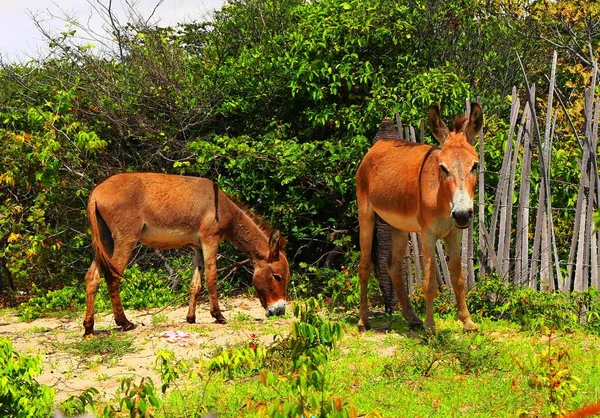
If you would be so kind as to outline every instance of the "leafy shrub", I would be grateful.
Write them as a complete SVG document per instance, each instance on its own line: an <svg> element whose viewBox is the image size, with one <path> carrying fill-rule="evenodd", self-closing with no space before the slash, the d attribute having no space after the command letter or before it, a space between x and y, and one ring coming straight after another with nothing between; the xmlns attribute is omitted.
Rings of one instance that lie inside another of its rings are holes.
<svg viewBox="0 0 600 418"><path fill-rule="evenodd" d="M120 291L123 307L127 309L144 309L165 306L181 295L185 295L186 286L176 291L171 289L168 275L161 270L141 271L137 263L125 271L120 287ZM21 319L27 321L31 321L49 313L58 314L69 314L85 308L86 300L85 288L81 286L73 286L69 285L57 290L44 291L34 287L35 296L20 305L18 309ZM111 310L111 304L105 280L101 280L95 300L95 306L98 311Z"/></svg>
<svg viewBox="0 0 600 418"><path fill-rule="evenodd" d="M221 371L225 371L230 379L239 376L248 376L256 375L265 365L266 354L267 350L263 347L249 347L226 349L220 354L210 360L207 365L208 370L212 372Z"/></svg>
<svg viewBox="0 0 600 418"><path fill-rule="evenodd" d="M403 352L408 351L408 355L402 353L397 355L384 366L384 375L390 379L399 380L408 380L431 377L434 371L441 367L451 368L458 373L467 374L479 374L489 370L493 370L499 367L498 358L499 346L493 340L483 334L456 333L449 330L442 330L437 333L429 336L421 343L405 348Z"/></svg>
<svg viewBox="0 0 600 418"><path fill-rule="evenodd" d="M276 391L278 396L268 407L268 415L274 417L303 416L322 416L343 417L356 416L356 408L344 404L343 400L333 392L334 382L328 362L330 355L336 344L342 336L343 332L340 324L327 321L319 313L320 303L314 299L310 299L304 304L299 303L294 306L294 314L299 320L292 324L290 335L270 349L268 353L270 362L277 372L261 371L260 378L263 385Z"/></svg>
<svg viewBox="0 0 600 418"><path fill-rule="evenodd" d="M542 326L542 332L548 337L548 343L535 357L529 358L528 363L516 358L514 360L518 368L527 376L529 386L540 391L547 391L548 395L548 405L551 416L563 415L568 411L567 407L568 403L578 390L578 386L581 381L578 377L573 374L569 351L567 348L553 344L552 330Z"/></svg>
<svg viewBox="0 0 600 418"><path fill-rule="evenodd" d="M434 335L429 337L427 343L434 351L450 358L451 367L455 368L462 373L478 373L497 367L497 355L500 350L495 342L491 339L483 334L457 334L453 333L448 330L443 330Z"/></svg>
<svg viewBox="0 0 600 418"><path fill-rule="evenodd" d="M141 377L139 384L135 383L132 377L127 377L122 379L120 388L121 394L119 405L120 411L128 411L130 417L149 418L154 417L154 412L160 407L160 401L156 393L154 384L151 378L147 377ZM113 405L107 405L102 412L105 418L118 416L118 411Z"/></svg>
<svg viewBox="0 0 600 418"><path fill-rule="evenodd" d="M491 275L477 282L472 291L467 294L467 302L471 312L481 316L502 319L507 319L517 323L528 329L538 329L543 326L561 330L571 330L581 326L587 327L591 332L598 332L600 328L600 294L596 288L589 288L583 292L573 292L569 293L537 291L531 288L518 286L505 282L497 276Z"/></svg>
<svg viewBox="0 0 600 418"><path fill-rule="evenodd" d="M42 362L40 358L21 355L16 352L8 339L2 338L0 342L0 417L28 417L49 416L53 405L55 393L53 388L38 383L34 378L42 371Z"/></svg>

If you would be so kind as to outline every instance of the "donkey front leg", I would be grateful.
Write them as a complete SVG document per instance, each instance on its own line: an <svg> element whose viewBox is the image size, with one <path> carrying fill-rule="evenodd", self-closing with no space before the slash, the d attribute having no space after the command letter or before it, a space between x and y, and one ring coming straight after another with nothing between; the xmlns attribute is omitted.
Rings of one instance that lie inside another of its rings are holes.
<svg viewBox="0 0 600 418"><path fill-rule="evenodd" d="M95 306L94 308L95 297L100 281L100 274L98 268L97 261L94 260L88 270L85 277L86 291L86 310L83 324L84 328L84 336L91 335L93 334L94 322Z"/></svg>
<svg viewBox="0 0 600 418"><path fill-rule="evenodd" d="M423 253L424 265L423 290L426 306L426 311L425 330L431 333L435 333L435 325L433 317L433 308L434 300L437 296L438 292L438 285L435 270L436 266L435 259L435 244L437 240L436 237L424 231L422 234Z"/></svg>
<svg viewBox="0 0 600 418"><path fill-rule="evenodd" d="M194 260L193 275L189 290L190 296L189 309L187 314L186 319L188 323L195 323L196 315L195 316L196 308L196 302L199 295L201 291L202 286L202 282L201 278L203 266L202 255L200 250L194 247Z"/></svg>
<svg viewBox="0 0 600 418"><path fill-rule="evenodd" d="M456 299L458 315L459 319L463 322L463 329L466 331L477 331L478 327L471 319L466 303L465 287L465 279L462 271L461 260L462 231L455 229L444 240L447 254L449 257L449 269L451 278L451 282L453 287Z"/></svg>
<svg viewBox="0 0 600 418"><path fill-rule="evenodd" d="M205 271L205 278L210 300L210 310L211 316L215 319L217 323L226 323L226 319L222 314L220 310L216 288L217 272L217 258L218 248L220 240L218 239L207 239L202 241L202 251L204 255Z"/></svg>

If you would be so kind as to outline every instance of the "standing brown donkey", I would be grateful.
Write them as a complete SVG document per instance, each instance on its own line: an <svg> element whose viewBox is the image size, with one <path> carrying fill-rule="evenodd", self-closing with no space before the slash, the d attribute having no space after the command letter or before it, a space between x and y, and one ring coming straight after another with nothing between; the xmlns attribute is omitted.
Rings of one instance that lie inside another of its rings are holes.
<svg viewBox="0 0 600 418"><path fill-rule="evenodd" d="M187 322L194 323L196 303L201 287L202 264L205 269L205 277L210 299L210 312L217 322L225 323L225 319L219 308L216 286L217 272L217 254L220 241L226 239L247 254L254 267L253 283L267 316L284 314L286 289L290 274L288 263L284 252L285 241L277 230L267 233L253 221L251 217L234 203L209 179L164 174L142 173L128 173L111 176L96 186L89 197L88 211L95 257L86 275L86 312L84 321L85 335L92 334L94 325L94 300L102 272L106 280L111 300L115 322L126 331L135 327L125 316L119 293L119 283L132 252L138 242L157 249L172 249L188 246L193 248L195 253L193 278L190 287L190 301Z"/></svg>
<svg viewBox="0 0 600 418"><path fill-rule="evenodd" d="M473 146L474 139L481 129L483 117L481 106L473 102L470 115L455 118L452 131L442 122L438 106L431 106L428 113L429 126L434 136L441 143L441 148L394 139L389 134L386 141L386 130L394 129L390 121L383 121L378 134L380 138L367 153L357 171L356 180L361 252L359 268L361 291L358 329L368 330L368 315L367 284L372 267L371 255L376 214L389 224L392 230L392 241L388 264L388 270L400 302L403 314L411 327L422 326L422 322L411 307L404 283L403 260L407 244L409 232L421 232L424 261L424 273L423 288L426 304L425 330L435 331L433 316L433 301L439 291L435 274L435 246L438 239L443 239L449 260L449 269L456 299L459 319L463 322L465 330L477 330L477 325L471 320L465 299L465 283L461 268L461 246L462 230L470 225L473 215L473 201L478 165L478 156Z"/></svg>

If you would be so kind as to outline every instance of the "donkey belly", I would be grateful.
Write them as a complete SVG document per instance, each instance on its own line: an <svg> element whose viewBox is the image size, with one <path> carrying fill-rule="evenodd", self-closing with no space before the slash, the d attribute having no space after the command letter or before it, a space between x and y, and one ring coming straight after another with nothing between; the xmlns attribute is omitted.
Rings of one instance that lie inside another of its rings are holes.
<svg viewBox="0 0 600 418"><path fill-rule="evenodd" d="M421 232L421 227L415 215L405 214L398 212L380 210L374 207L375 212L386 222L393 227L399 230L407 232Z"/></svg>
<svg viewBox="0 0 600 418"><path fill-rule="evenodd" d="M142 229L140 240L143 244L154 248L163 249L173 249L188 246L200 246L200 236L195 232L183 229L154 226L146 224Z"/></svg>

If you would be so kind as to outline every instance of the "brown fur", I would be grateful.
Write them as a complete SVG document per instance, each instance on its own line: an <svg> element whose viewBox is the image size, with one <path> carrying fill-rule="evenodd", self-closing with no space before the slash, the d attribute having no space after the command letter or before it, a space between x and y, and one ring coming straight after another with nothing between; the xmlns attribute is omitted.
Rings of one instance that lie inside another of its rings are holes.
<svg viewBox="0 0 600 418"><path fill-rule="evenodd" d="M368 329L368 306L366 294L366 286L372 268L371 255L376 213L392 227L392 246L388 262L388 270L398 296L404 316L410 324L415 326L423 324L410 305L403 279L403 262L409 232L420 232L422 236L424 263L424 273L423 288L426 300L426 328L433 330L433 300L437 293L437 283L435 277L435 244L438 239L444 239L449 260L449 267L457 301L459 316L467 330L477 329L471 320L465 301L465 288L460 259L462 233L459 228L466 228L471 221L473 200L476 178L475 171L478 158L472 144L482 125L482 113L479 105L473 104L471 115L455 119L452 133L441 120L438 107L430 107L428 118L431 131L441 144L441 148L399 140L393 141L377 141L365 156L357 171L356 180L361 254L359 268L361 291L359 319L359 329Z"/></svg>
<svg viewBox="0 0 600 418"><path fill-rule="evenodd" d="M206 283L210 298L210 314L219 322L225 321L218 304L216 289L216 259L219 243L226 238L248 255L254 266L253 282L260 300L268 313L280 314L285 309L285 290L290 276L288 263L284 253L285 241L277 230L272 230L264 223L263 228L270 230L270 236L243 210L207 179L154 173L127 173L111 176L94 188L89 199L88 210L93 246L96 256L86 275L86 290L87 304L84 325L86 335L93 333L94 301L101 273L107 281L116 323L126 330L134 327L124 315L118 289L121 277L134 248L139 242L157 249L191 247L195 250L194 273L190 287L190 303L187 319L190 323L195 322L195 309L196 299L201 289L201 274L204 265Z"/></svg>

